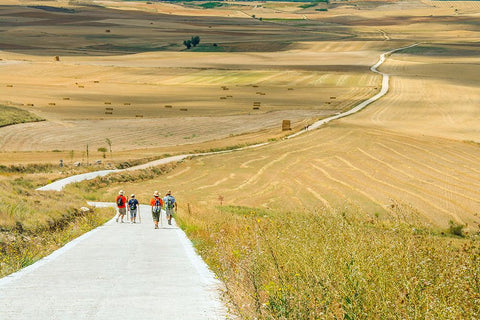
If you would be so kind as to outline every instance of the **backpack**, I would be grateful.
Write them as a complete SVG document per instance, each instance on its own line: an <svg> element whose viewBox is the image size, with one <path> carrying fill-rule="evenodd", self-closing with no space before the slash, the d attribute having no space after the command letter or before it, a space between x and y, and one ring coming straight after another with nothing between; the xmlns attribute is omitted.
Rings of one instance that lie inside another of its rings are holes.
<svg viewBox="0 0 480 320"><path fill-rule="evenodd" d="M160 213L161 211L161 202L159 198L155 198L155 202L152 211L153 209L153 213Z"/></svg>
<svg viewBox="0 0 480 320"><path fill-rule="evenodd" d="M118 207L122 207L124 205L123 198L124 197L120 196L118 197L116 202Z"/></svg>
<svg viewBox="0 0 480 320"><path fill-rule="evenodd" d="M137 206L136 200L135 202L134 200L136 199L133 199L129 201L130 206L130 210L136 210Z"/></svg>
<svg viewBox="0 0 480 320"><path fill-rule="evenodd" d="M170 196L166 198L165 203L165 208L168 209L172 209L174 208L174 204L175 202L173 197Z"/></svg>

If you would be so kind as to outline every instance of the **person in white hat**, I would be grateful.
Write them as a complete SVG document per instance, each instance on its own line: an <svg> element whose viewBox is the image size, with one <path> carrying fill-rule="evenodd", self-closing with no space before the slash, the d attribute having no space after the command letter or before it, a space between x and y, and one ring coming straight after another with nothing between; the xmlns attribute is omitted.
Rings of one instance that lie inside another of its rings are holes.
<svg viewBox="0 0 480 320"><path fill-rule="evenodd" d="M138 200L135 198L135 194L131 194L131 198L128 202L128 209L130 213L130 219L131 223L136 223L137 212L139 204Z"/></svg>
<svg viewBox="0 0 480 320"><path fill-rule="evenodd" d="M116 219L116 222L118 222L120 217L121 223L125 222L123 220L126 213L126 206L127 200L124 195L124 191L120 189L119 194L116 198L116 203L118 210L119 213Z"/></svg>
<svg viewBox="0 0 480 320"><path fill-rule="evenodd" d="M153 195L154 197L151 199L150 204L152 208L152 217L154 222L155 228L155 229L159 229L158 224L160 218L161 212L162 206L163 208L163 203L162 198L159 197L159 195L158 191L155 191Z"/></svg>
<svg viewBox="0 0 480 320"><path fill-rule="evenodd" d="M172 195L170 190L169 189L166 193L165 197L163 199L163 203L164 203L167 220L169 225L171 225L171 221L173 216L173 211L177 212L177 204L175 199Z"/></svg>

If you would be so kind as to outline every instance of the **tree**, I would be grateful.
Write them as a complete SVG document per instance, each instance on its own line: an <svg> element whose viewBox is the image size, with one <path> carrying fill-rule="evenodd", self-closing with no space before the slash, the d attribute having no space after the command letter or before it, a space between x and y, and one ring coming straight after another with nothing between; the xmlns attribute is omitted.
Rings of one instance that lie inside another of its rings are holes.
<svg viewBox="0 0 480 320"><path fill-rule="evenodd" d="M198 36L192 36L191 40L191 44L195 47L200 43L200 37Z"/></svg>
<svg viewBox="0 0 480 320"><path fill-rule="evenodd" d="M103 147L99 147L101 148L98 148L98 152L102 152L103 154L103 158L107 158L106 157L107 148Z"/></svg>
<svg viewBox="0 0 480 320"><path fill-rule="evenodd" d="M111 158L113 158L112 153L112 143L110 139L108 138L105 139L105 140L109 147L109 151L110 151Z"/></svg>
<svg viewBox="0 0 480 320"><path fill-rule="evenodd" d="M190 40L184 40L183 44L185 45L187 49L190 49L192 45L192 41Z"/></svg>

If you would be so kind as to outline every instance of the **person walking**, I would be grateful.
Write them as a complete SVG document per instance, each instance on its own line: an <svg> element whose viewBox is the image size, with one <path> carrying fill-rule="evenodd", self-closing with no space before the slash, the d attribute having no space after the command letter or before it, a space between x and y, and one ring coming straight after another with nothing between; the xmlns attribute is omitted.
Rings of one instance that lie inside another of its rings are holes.
<svg viewBox="0 0 480 320"><path fill-rule="evenodd" d="M127 200L124 195L124 191L120 189L119 194L116 198L116 203L118 210L119 213L116 219L116 222L118 222L120 217L121 223L125 222L123 220L126 213L126 206Z"/></svg>
<svg viewBox="0 0 480 320"><path fill-rule="evenodd" d="M136 223L137 212L139 204L138 200L135 198L135 194L131 194L131 198L128 202L128 209L130 213L130 219L131 223Z"/></svg>
<svg viewBox="0 0 480 320"><path fill-rule="evenodd" d="M163 200L163 201L166 213L167 220L169 225L171 225L171 221L173 216L173 211L177 212L177 204L174 197L171 194L171 190L168 190Z"/></svg>
<svg viewBox="0 0 480 320"><path fill-rule="evenodd" d="M162 198L159 197L159 192L155 191L153 195L154 197L151 199L150 204L152 208L152 217L154 222L155 228L155 229L159 229L158 224L159 220L161 217L161 210L163 206L163 203Z"/></svg>

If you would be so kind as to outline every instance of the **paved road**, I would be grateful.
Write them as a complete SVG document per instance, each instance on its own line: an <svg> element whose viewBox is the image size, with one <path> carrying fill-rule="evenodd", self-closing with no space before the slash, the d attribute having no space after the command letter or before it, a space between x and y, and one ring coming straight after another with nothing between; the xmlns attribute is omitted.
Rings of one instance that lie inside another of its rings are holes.
<svg viewBox="0 0 480 320"><path fill-rule="evenodd" d="M300 131L294 134L288 136L285 138L292 138L306 132L306 131L316 129L331 121L351 115L360 111L370 104L376 101L388 93L389 89L389 80L390 76L382 72L378 71L378 67L382 65L386 61L386 56L398 51L413 47L418 45L418 43L412 45L395 49L381 54L378 62L370 68L371 71L382 75L382 83L380 92L374 96L360 103L353 108L345 112L341 113L335 115L318 121L309 126L309 128Z"/></svg>
<svg viewBox="0 0 480 320"><path fill-rule="evenodd" d="M259 147L269 143L261 143L259 144L253 145L232 150L189 154L185 154L168 157L153 161L143 164L124 169L119 169L103 170L80 174L61 179L49 184L42 187L37 188L36 190L43 191L60 191L67 185L71 183L80 181L93 179L100 176L104 176L114 172L129 171L144 169L161 165L173 162L177 162L189 157L203 156L207 155L225 153Z"/></svg>
<svg viewBox="0 0 480 320"><path fill-rule="evenodd" d="M180 320L227 319L226 309L220 298L221 284L197 254L181 229L173 225L168 227L163 219L163 228L154 230L149 206L141 205L142 224L117 223L113 220L71 242L51 255L16 273L0 279L0 319L5 320L33 319L37 320L68 319L129 319L144 320L151 319Z"/></svg>

